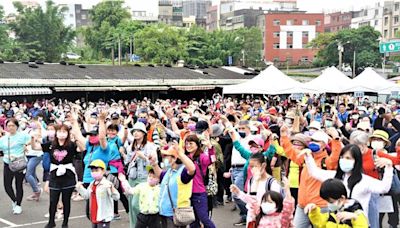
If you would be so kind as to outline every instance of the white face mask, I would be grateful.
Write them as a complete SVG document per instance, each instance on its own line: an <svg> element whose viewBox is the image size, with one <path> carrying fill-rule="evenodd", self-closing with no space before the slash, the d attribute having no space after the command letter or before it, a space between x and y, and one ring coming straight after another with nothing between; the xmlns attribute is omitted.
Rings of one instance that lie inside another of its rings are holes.
<svg viewBox="0 0 400 228"><path fill-rule="evenodd" d="M359 115L355 114L357 115L353 115L352 118L354 120L355 120L359 119Z"/></svg>
<svg viewBox="0 0 400 228"><path fill-rule="evenodd" d="M264 214L268 215L273 213L276 212L276 207L275 203L264 202L261 204L261 208Z"/></svg>
<svg viewBox="0 0 400 228"><path fill-rule="evenodd" d="M68 133L64 132L57 132L57 138L60 139L66 139L68 137Z"/></svg>
<svg viewBox="0 0 400 228"><path fill-rule="evenodd" d="M377 140L371 142L371 147L375 150L380 150L384 149L385 143L382 141L375 141Z"/></svg>

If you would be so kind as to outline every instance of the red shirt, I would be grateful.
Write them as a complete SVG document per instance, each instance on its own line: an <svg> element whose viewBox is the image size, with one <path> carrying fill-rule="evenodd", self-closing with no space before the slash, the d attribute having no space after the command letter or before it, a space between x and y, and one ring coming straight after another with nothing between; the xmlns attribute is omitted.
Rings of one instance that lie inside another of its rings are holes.
<svg viewBox="0 0 400 228"><path fill-rule="evenodd" d="M91 199L90 198L91 204L90 211L91 219L92 223L98 224L97 218L97 214L98 206L96 198L96 191L97 185L93 184L92 188Z"/></svg>
<svg viewBox="0 0 400 228"><path fill-rule="evenodd" d="M368 149L368 151L364 154L362 155L363 163L363 170L366 175L373 177L377 179L379 178L379 174L377 169L376 169L374 164L373 153L372 149ZM378 151L377 154L378 157L386 158L392 160L393 164L394 165L400 164L399 163L400 159L400 148L397 148L397 156L393 156L385 153L381 151Z"/></svg>

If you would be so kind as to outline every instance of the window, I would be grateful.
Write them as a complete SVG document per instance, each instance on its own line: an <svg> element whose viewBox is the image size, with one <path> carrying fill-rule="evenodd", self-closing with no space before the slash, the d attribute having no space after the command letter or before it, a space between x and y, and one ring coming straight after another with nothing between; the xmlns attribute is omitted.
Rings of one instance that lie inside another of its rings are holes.
<svg viewBox="0 0 400 228"><path fill-rule="evenodd" d="M307 20L302 20L302 25L309 25L309 21Z"/></svg>
<svg viewBox="0 0 400 228"><path fill-rule="evenodd" d="M395 3L395 8L394 6L396 12L397 11L399 10L399 3Z"/></svg>
<svg viewBox="0 0 400 228"><path fill-rule="evenodd" d="M280 32L274 32L273 35L274 38L276 38L280 37Z"/></svg>
<svg viewBox="0 0 400 228"><path fill-rule="evenodd" d="M320 20L316 20L316 26L320 26L321 25L321 21Z"/></svg>
<svg viewBox="0 0 400 228"><path fill-rule="evenodd" d="M375 9L375 15L376 17L379 13L379 10L377 9Z"/></svg>
<svg viewBox="0 0 400 228"><path fill-rule="evenodd" d="M274 43L273 46L274 49L279 49L280 47L279 43Z"/></svg>
<svg viewBox="0 0 400 228"><path fill-rule="evenodd" d="M287 20L286 23L286 25L293 25L294 24L294 20L290 19L292 20Z"/></svg>
<svg viewBox="0 0 400 228"><path fill-rule="evenodd" d="M368 11L366 10L363 11L364 16L368 16Z"/></svg>
<svg viewBox="0 0 400 228"><path fill-rule="evenodd" d="M273 25L276 26L280 25L280 20L276 19L273 20Z"/></svg>
<svg viewBox="0 0 400 228"><path fill-rule="evenodd" d="M81 17L82 20L86 20L87 17L86 14L82 14Z"/></svg>
<svg viewBox="0 0 400 228"><path fill-rule="evenodd" d="M398 28L394 28L393 32L393 36L396 36L398 32Z"/></svg>
<svg viewBox="0 0 400 228"><path fill-rule="evenodd" d="M378 20L375 20L374 25L377 26L378 26Z"/></svg>
<svg viewBox="0 0 400 228"><path fill-rule="evenodd" d="M388 34L388 30L384 30L384 37L387 38Z"/></svg>
<svg viewBox="0 0 400 228"><path fill-rule="evenodd" d="M399 22L399 16L395 16L394 19L394 24L398 24Z"/></svg>
<svg viewBox="0 0 400 228"><path fill-rule="evenodd" d="M302 56L301 59L302 62L306 62L309 61L308 56Z"/></svg>
<svg viewBox="0 0 400 228"><path fill-rule="evenodd" d="M384 20L384 25L387 26L388 24L388 22L389 18L387 17L385 17Z"/></svg>
<svg viewBox="0 0 400 228"><path fill-rule="evenodd" d="M293 37L293 32L289 31L288 33L287 31L287 37Z"/></svg>
<svg viewBox="0 0 400 228"><path fill-rule="evenodd" d="M302 33L302 37L308 37L309 33L308 35L308 31L303 31Z"/></svg>

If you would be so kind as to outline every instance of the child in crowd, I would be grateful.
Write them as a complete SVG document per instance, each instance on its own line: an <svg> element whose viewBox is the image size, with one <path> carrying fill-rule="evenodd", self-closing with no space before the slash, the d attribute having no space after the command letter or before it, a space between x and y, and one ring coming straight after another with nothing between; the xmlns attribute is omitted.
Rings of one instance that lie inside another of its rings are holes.
<svg viewBox="0 0 400 228"><path fill-rule="evenodd" d="M289 181L284 176L283 181L285 188L285 198L283 198L282 194L278 192L274 191L266 191L263 196L261 202L257 201L256 197L245 193L239 190L239 188L234 185L231 186L231 191L235 194L243 201L247 203L248 213L255 217L255 222L252 222L247 225L247 228L284 228L293 227L292 224L294 208L294 204L295 200L291 195Z"/></svg>
<svg viewBox="0 0 400 228"><path fill-rule="evenodd" d="M139 206L140 212L137 216L136 228L161 228L158 205L159 201L160 188L159 185L159 178L155 175L154 171L151 166L147 166L148 175L147 182L141 183L134 187L131 187L124 174L120 173L118 177L124 190L126 194L135 195L139 195Z"/></svg>
<svg viewBox="0 0 400 228"><path fill-rule="evenodd" d="M355 200L347 198L347 192L345 187L341 180L337 179L329 179L322 183L320 190L320 197L329 202L328 203L329 213L322 213L319 207L314 204L309 204L304 208L304 212L308 215L311 222L313 226L319 228L325 227L329 228L330 227L345 228L349 227L368 228L368 220L364 214L361 204Z"/></svg>
<svg viewBox="0 0 400 228"><path fill-rule="evenodd" d="M81 183L82 182L78 182L76 187L81 196L86 199L89 199L89 217L92 223L92 228L110 228L110 223L114 216L113 207L114 209L113 202L119 200L120 196L118 191L111 182L107 180L104 176L106 169L105 163L102 160L98 159L91 162L89 166L91 170L91 174L94 179L86 190Z"/></svg>

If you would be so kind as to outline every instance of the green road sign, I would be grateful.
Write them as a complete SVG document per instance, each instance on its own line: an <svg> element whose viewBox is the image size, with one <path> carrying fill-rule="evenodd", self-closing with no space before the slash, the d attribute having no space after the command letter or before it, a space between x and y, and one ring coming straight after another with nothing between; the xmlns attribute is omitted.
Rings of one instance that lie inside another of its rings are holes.
<svg viewBox="0 0 400 228"><path fill-rule="evenodd" d="M390 42L380 43L379 47L380 49L380 53L386 53L395 52L399 52L400 50L400 41L394 41Z"/></svg>

